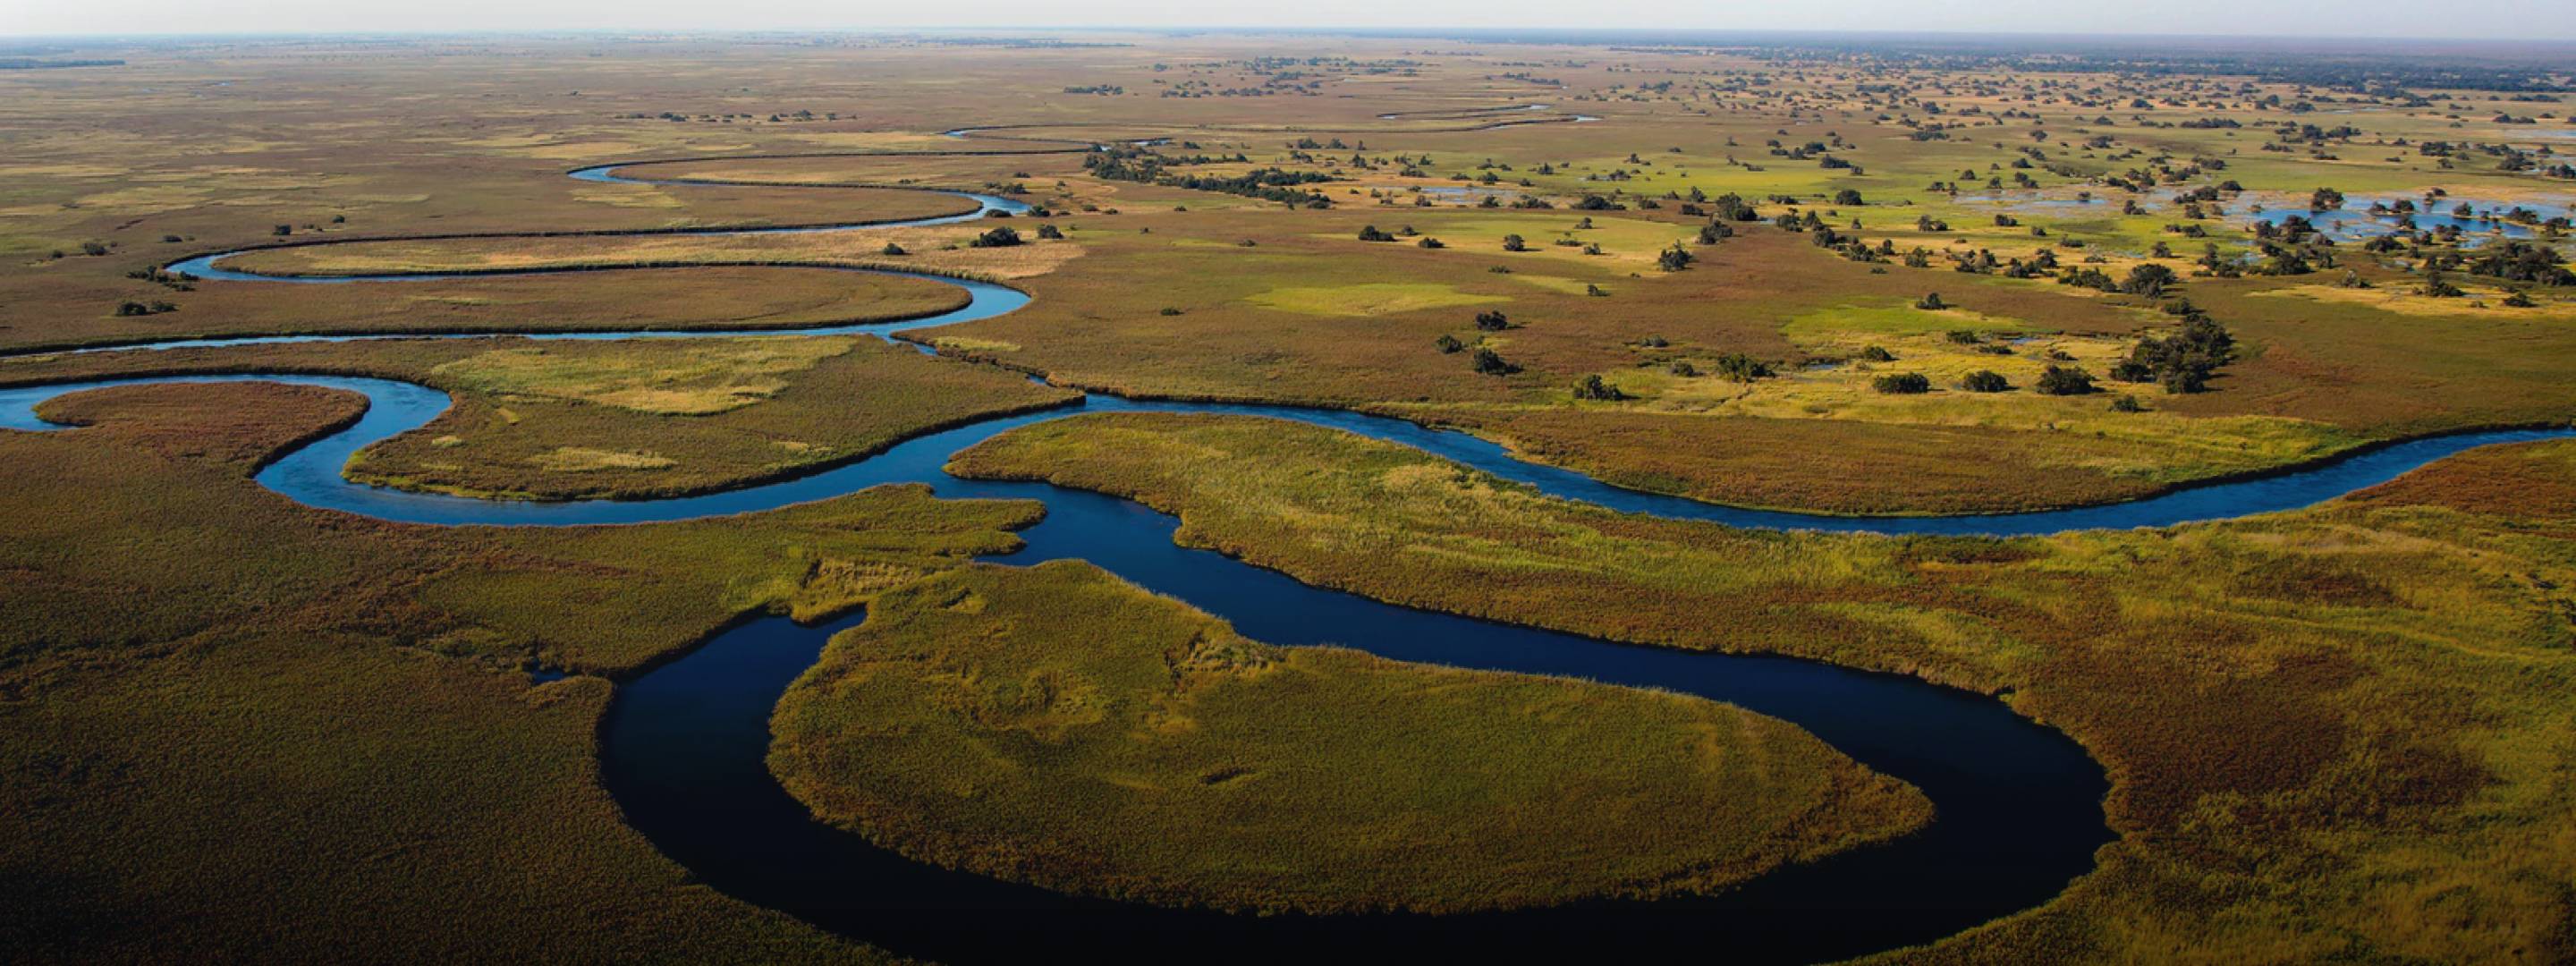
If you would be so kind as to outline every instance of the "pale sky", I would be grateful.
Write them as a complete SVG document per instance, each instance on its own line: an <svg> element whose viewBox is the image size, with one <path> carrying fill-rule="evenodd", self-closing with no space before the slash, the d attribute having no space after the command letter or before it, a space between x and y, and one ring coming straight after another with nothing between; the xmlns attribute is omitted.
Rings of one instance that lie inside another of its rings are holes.
<svg viewBox="0 0 2576 966"><path fill-rule="evenodd" d="M1759 0L1304 0L1261 4L1167 0L947 0L897 3L880 0L129 0L0 0L0 36L87 34L287 33L565 30L836 29L1245 26L1250 27L1587 27L1629 29L2123 33L2329 37L2487 38L2521 40L2576 40L2576 0L2488 0L2430 4L2417 0L2149 0L2143 3L2108 0L1833 0L1799 3Z"/></svg>

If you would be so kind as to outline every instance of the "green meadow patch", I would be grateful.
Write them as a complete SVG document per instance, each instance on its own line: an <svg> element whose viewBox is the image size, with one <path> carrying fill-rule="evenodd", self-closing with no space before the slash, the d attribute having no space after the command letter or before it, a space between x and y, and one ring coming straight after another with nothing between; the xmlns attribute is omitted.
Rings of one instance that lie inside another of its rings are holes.
<svg viewBox="0 0 2576 966"><path fill-rule="evenodd" d="M1600 894L1645 895L1722 887L1776 866L1908 832L1930 817L1930 803L1909 786L1872 773L1793 726L1736 708L1675 695L1552 678L1424 667L1334 648L1282 648L1244 639L1224 622L1074 560L1021 568L981 565L880 595L866 624L840 636L779 704L771 768L824 819L929 861L1088 894L1239 909L1447 911L1549 904Z"/></svg>
<svg viewBox="0 0 2576 966"><path fill-rule="evenodd" d="M1923 310L1907 305L1858 306L1846 305L1804 313L1793 318L1781 327L1783 334L1802 342L1821 336L1853 332L1894 335L1936 334L1955 330L1965 330L1983 333L2029 331L2031 327L2017 319L1991 316L1963 309Z"/></svg>
<svg viewBox="0 0 2576 966"><path fill-rule="evenodd" d="M1247 297L1246 301L1265 307L1303 314L1357 317L1508 301L1505 297L1465 293L1447 285L1431 283L1367 283L1343 286L1275 288Z"/></svg>

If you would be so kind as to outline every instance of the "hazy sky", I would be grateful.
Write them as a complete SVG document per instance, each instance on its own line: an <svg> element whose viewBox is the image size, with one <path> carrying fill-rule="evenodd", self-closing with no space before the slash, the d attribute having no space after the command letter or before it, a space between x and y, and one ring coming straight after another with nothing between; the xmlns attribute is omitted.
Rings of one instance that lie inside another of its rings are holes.
<svg viewBox="0 0 2576 966"><path fill-rule="evenodd" d="M0 0L0 35L134 33L443 31L447 30L876 28L1088 26L1336 26L1359 27L1475 26L1990 32L2217 34L2576 40L2576 0L2479 0L2435 4L2412 0L2152 0L2142 3L2107 0L1830 0L1798 3L1752 0L1312 0L1259 4L1166 0L856 0L405 0Z"/></svg>

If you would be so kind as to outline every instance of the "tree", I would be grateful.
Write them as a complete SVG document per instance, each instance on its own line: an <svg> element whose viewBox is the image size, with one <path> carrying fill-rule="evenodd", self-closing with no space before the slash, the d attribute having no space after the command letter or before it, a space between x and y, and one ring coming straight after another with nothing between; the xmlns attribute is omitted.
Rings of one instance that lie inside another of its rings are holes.
<svg viewBox="0 0 2576 966"><path fill-rule="evenodd" d="M1517 234L1506 234L1502 240L1503 251L1512 252L1527 252L1528 248L1524 238Z"/></svg>
<svg viewBox="0 0 2576 966"><path fill-rule="evenodd" d="M1440 249L1445 248L1445 244L1434 237L1425 235L1421 237L1417 242L1417 247L1425 249Z"/></svg>
<svg viewBox="0 0 2576 966"><path fill-rule="evenodd" d="M1358 239L1365 242L1393 242L1396 238L1372 225L1365 226L1358 234Z"/></svg>
<svg viewBox="0 0 2576 966"><path fill-rule="evenodd" d="M2313 192L2309 206L2310 211L2328 211L2342 208L2345 202L2345 196L2339 191L2330 187L2320 187Z"/></svg>
<svg viewBox="0 0 2576 966"><path fill-rule="evenodd" d="M1041 224L1037 230L1037 238L1044 240L1059 240L1065 237L1062 231L1056 226L1052 224Z"/></svg>
<svg viewBox="0 0 2576 966"><path fill-rule="evenodd" d="M1471 367L1474 372L1486 375L1505 375L1518 371L1518 367L1509 363L1490 348L1478 347L1471 353Z"/></svg>
<svg viewBox="0 0 2576 966"><path fill-rule="evenodd" d="M1016 230L1007 226L993 228L979 235L969 241L969 248L988 248L1017 246L1023 244L1023 239Z"/></svg>
<svg viewBox="0 0 2576 966"><path fill-rule="evenodd" d="M2007 391L2012 388L2008 380L2003 375L1987 370L1979 370L1970 373L1963 377L1961 386L1968 391L1982 393L1993 393Z"/></svg>
<svg viewBox="0 0 2576 966"><path fill-rule="evenodd" d="M1451 334L1443 333L1435 341L1435 345L1442 354L1454 354L1460 351L1465 347L1463 342Z"/></svg>
<svg viewBox="0 0 2576 966"><path fill-rule="evenodd" d="M1657 266L1662 270L1668 272L1680 271L1686 268L1696 259L1678 243L1660 253Z"/></svg>
<svg viewBox="0 0 2576 966"><path fill-rule="evenodd" d="M1916 301L1914 307L1921 310L1934 311L1943 310L1949 307L1936 292L1931 292Z"/></svg>
<svg viewBox="0 0 2576 966"><path fill-rule="evenodd" d="M2173 270L2160 264L2142 263L2131 268L2126 277L2120 284L2120 291L2127 294L2154 297L2161 296L2167 286L2178 282L2179 278Z"/></svg>
<svg viewBox="0 0 2576 966"><path fill-rule="evenodd" d="M1903 373L1877 376L1872 382L1872 388L1879 393L1888 394L1920 394L1929 392L1931 385L1929 378L1919 373Z"/></svg>
<svg viewBox="0 0 2576 966"><path fill-rule="evenodd" d="M272 235L282 237L291 235L293 231L292 224L275 224L272 229Z"/></svg>
<svg viewBox="0 0 2576 966"><path fill-rule="evenodd" d="M1859 354L1859 358L1865 361L1876 362L1885 362L1894 361L1895 357L1887 350L1879 346L1873 345L1867 347Z"/></svg>
<svg viewBox="0 0 2576 966"><path fill-rule="evenodd" d="M1865 205L1862 194L1857 189L1845 188L1836 192L1832 200L1835 205L1843 205L1858 206Z"/></svg>
<svg viewBox="0 0 2576 966"><path fill-rule="evenodd" d="M889 241L881 250L881 254L887 256L903 256L908 254L908 251L896 243Z"/></svg>
<svg viewBox="0 0 2576 966"><path fill-rule="evenodd" d="M2234 338L2222 325L2194 309L2185 319L2180 331L2168 338L2144 338L2131 349L2130 357L2112 368L2111 377L2124 382L2159 382L2170 392L2200 392L2217 369L2234 359Z"/></svg>
<svg viewBox="0 0 2576 966"><path fill-rule="evenodd" d="M1502 311L1481 311L1474 316L1474 325L1479 331L1494 332L1501 331L1509 327L1508 318Z"/></svg>
<svg viewBox="0 0 2576 966"><path fill-rule="evenodd" d="M2042 395L2063 396L2090 394L2097 389L2090 374L2079 368L2048 365L2034 387Z"/></svg>

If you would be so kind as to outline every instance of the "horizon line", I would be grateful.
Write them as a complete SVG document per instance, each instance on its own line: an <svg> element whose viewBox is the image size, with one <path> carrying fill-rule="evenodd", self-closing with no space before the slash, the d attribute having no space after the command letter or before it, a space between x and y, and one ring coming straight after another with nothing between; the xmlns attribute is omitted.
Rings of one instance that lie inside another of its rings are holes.
<svg viewBox="0 0 2576 966"><path fill-rule="evenodd" d="M0 41L110 41L206 39L300 39L434 37L539 37L598 34L729 36L800 34L929 35L1064 33L1091 34L1269 34L1475 40L1540 45L1591 45L1574 42L1500 36L1519 32L1552 32L1570 35L1780 38L2061 39L2134 44L2170 40L2223 41L2356 42L2399 44L2484 44L2510 46L2576 45L2576 37L2445 37L2420 35L2281 33L2106 33L2034 30L1977 30L1802 28L1500 26L1452 27L1425 25L1337 26L1175 25L1068 25L786 26L756 28L653 26L391 28L368 30L151 31L0 33Z"/></svg>

